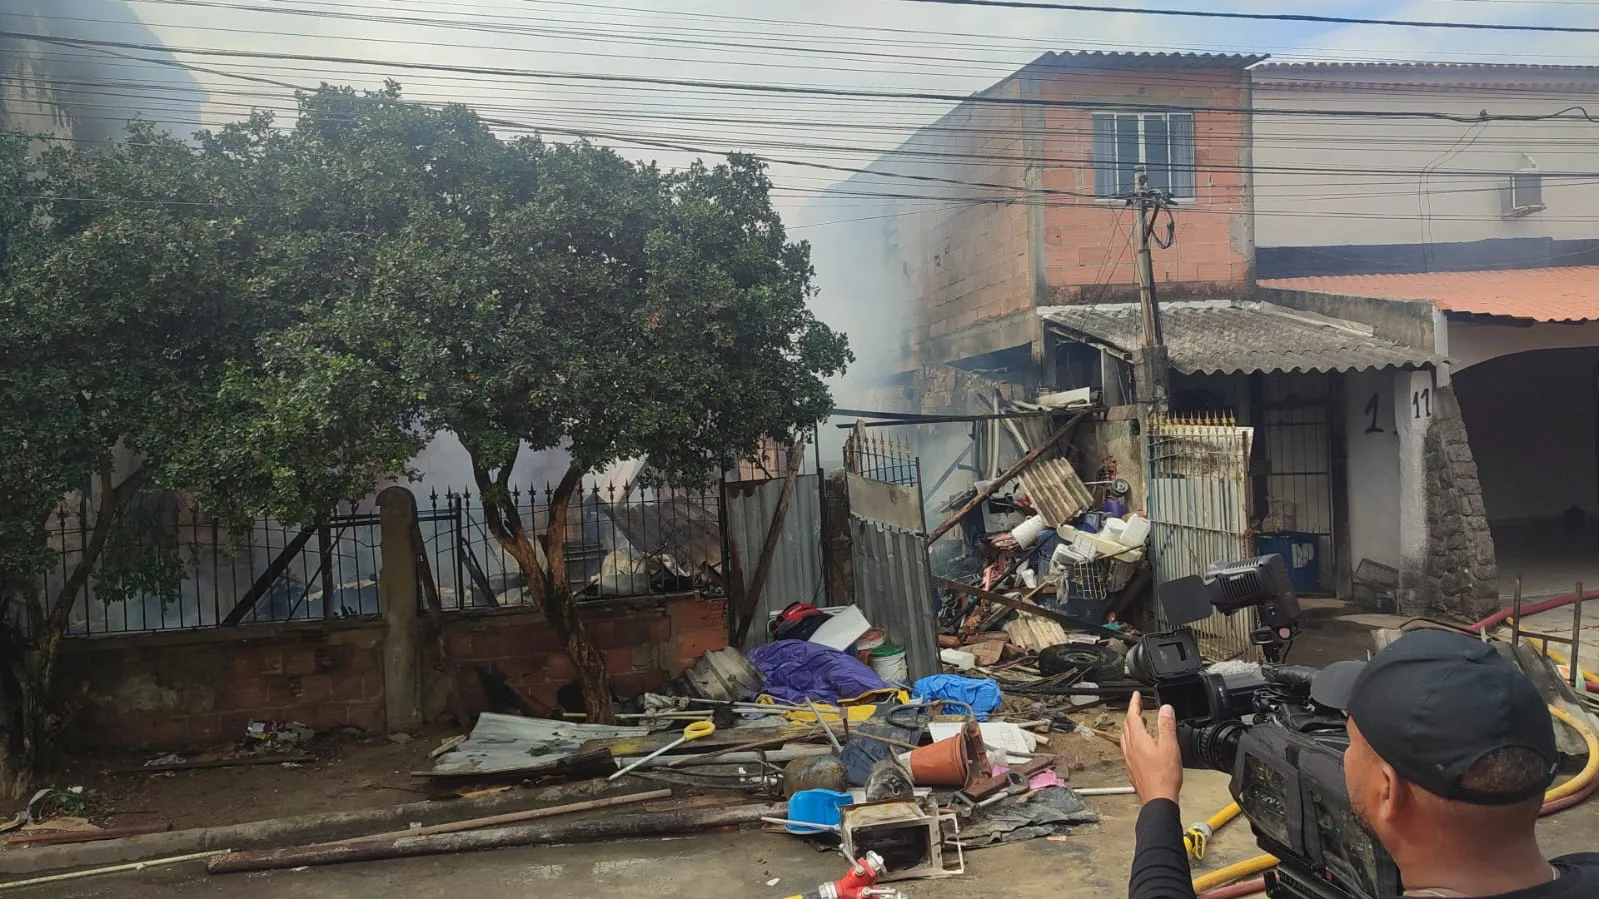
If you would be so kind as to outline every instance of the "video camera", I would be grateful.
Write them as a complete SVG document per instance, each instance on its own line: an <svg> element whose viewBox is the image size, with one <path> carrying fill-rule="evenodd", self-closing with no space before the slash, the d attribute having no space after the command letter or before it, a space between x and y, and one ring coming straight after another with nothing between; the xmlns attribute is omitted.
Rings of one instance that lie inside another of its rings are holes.
<svg viewBox="0 0 1599 899"><path fill-rule="evenodd" d="M1398 899L1403 894L1398 871L1390 856L1362 825L1349 804L1341 760L1349 745L1344 712L1317 703L1313 684L1317 668L1286 665L1286 654L1298 632L1299 604L1281 556L1268 556L1213 565L1204 575L1169 582L1160 588L1160 600L1173 630L1144 636L1127 656L1128 675L1155 688L1159 704L1174 706L1179 721L1178 736L1185 767L1217 770L1232 775L1230 789L1263 849L1280 859L1277 869L1266 876L1269 899ZM1231 665L1232 671L1206 672L1191 624L1210 617L1213 609L1229 615L1254 608L1260 626L1251 631L1252 644L1261 646L1267 665Z"/></svg>

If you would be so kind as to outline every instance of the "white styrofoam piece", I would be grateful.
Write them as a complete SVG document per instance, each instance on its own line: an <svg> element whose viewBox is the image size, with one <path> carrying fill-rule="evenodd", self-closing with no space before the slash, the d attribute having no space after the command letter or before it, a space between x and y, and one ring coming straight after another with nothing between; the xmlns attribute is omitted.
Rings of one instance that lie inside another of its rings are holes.
<svg viewBox="0 0 1599 899"><path fill-rule="evenodd" d="M1027 761L1038 745L1033 735L1013 723L1003 722L984 722L979 724L984 742L989 746L990 762L1014 767ZM934 742L959 734L964 725L959 722L933 722L928 725L930 734Z"/></svg>
<svg viewBox="0 0 1599 899"><path fill-rule="evenodd" d="M977 659L974 654L959 650L946 648L941 650L940 657L942 662L963 671L968 671L976 667Z"/></svg>
<svg viewBox="0 0 1599 899"><path fill-rule="evenodd" d="M848 606L831 615L828 621L821 625L810 638L808 642L816 643L838 651L846 651L871 628L871 624L856 606Z"/></svg>

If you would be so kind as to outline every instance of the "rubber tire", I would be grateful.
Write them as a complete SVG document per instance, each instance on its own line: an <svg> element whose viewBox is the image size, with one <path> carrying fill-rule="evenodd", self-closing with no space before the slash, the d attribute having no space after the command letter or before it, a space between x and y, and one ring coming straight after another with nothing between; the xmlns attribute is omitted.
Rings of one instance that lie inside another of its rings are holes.
<svg viewBox="0 0 1599 899"><path fill-rule="evenodd" d="M1084 679L1093 682L1122 679L1124 667L1122 657L1118 650L1110 646L1079 644L1061 644L1044 649L1040 654L1037 666L1041 674L1047 677L1079 671L1085 671Z"/></svg>

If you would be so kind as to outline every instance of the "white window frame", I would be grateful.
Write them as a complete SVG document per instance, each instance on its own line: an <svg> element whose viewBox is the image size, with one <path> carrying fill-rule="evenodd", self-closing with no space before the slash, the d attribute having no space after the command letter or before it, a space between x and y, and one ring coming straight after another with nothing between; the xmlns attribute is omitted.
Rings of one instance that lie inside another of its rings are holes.
<svg viewBox="0 0 1599 899"><path fill-rule="evenodd" d="M1167 141L1168 161L1174 155L1171 118L1177 116L1186 118L1189 124L1190 158L1186 166L1190 174L1191 190L1187 193L1173 192L1172 201L1177 204L1196 203L1198 190L1197 139L1195 134L1196 122L1193 112L1178 110L1162 112L1149 112L1134 109L1097 111L1091 115L1090 147L1092 160L1091 171L1094 178L1093 190L1097 204L1123 205L1127 200L1122 196L1099 193L1100 169L1107 161L1100 159L1100 148L1098 142L1100 120L1107 120L1111 123L1110 148L1112 154L1119 152L1120 145L1116 132L1116 119L1125 116L1137 117L1139 127L1139 159L1134 165L1148 165L1147 154L1148 147L1146 127L1149 119L1157 117L1167 120ZM1109 160L1113 180L1122 163L1118 157ZM1176 164L1167 162L1174 172L1177 168Z"/></svg>

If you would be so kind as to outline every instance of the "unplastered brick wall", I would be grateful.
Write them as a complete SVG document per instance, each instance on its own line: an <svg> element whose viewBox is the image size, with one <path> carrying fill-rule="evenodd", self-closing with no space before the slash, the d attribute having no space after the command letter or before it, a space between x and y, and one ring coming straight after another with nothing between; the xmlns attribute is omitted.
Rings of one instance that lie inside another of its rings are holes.
<svg viewBox="0 0 1599 899"><path fill-rule="evenodd" d="M59 681L77 706L68 739L88 745L132 748L187 749L240 739L254 720L295 720L322 731L345 725L380 731L384 723L382 645L386 627L379 621L274 625L71 640L64 647Z"/></svg>
<svg viewBox="0 0 1599 899"><path fill-rule="evenodd" d="M659 689L697 662L706 652L727 647L727 612L725 600L685 595L592 603L583 607L583 619L592 641L605 656L615 691L624 697ZM451 622L451 642L464 697L473 712L488 708L475 668L498 668L508 680L536 701L554 706L558 689L576 680L576 669L541 616L524 612L493 612ZM436 689L426 689L427 713L434 716L445 711Z"/></svg>
<svg viewBox="0 0 1599 899"><path fill-rule="evenodd" d="M1243 296L1252 275L1253 253L1246 176L1249 164L1246 115L1236 111L1250 106L1249 75L1242 69L1079 68L1045 67L1040 89L1045 105L1043 189L1050 192L1044 224L1043 244L1045 277L1056 303L1135 301L1137 297L1136 255L1130 246L1133 215L1122 202L1092 199L1095 188L1093 113L1118 111L1115 106L1075 107L1072 101L1093 100L1097 104L1126 104L1125 112L1155 106L1194 110L1195 197L1181 199L1175 209L1176 228L1172 248L1152 250L1155 279L1164 296ZM1164 237L1166 221L1161 217L1158 236Z"/></svg>
<svg viewBox="0 0 1599 899"><path fill-rule="evenodd" d="M73 640L65 643L59 680L76 710L66 740L76 746L176 750L202 747L241 739L252 720L298 721L322 731L346 725L377 733L385 730L384 640L389 628L380 620L317 622ZM727 645L727 612L724 600L684 595L586 604L582 615L596 645L604 654L617 692L625 696L660 687L695 663L704 653ZM576 679L573 667L539 612L517 609L451 617L447 626L468 710L474 714L488 709L475 668L497 666L515 685L539 701L554 705L558 688ZM430 720L445 715L449 688L424 620L418 676L424 709Z"/></svg>

